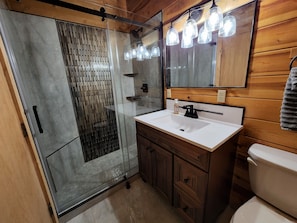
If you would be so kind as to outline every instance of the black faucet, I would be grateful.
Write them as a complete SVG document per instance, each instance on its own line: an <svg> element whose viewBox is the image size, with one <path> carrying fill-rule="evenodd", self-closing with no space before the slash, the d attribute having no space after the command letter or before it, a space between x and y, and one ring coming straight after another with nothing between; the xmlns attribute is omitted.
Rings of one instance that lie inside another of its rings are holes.
<svg viewBox="0 0 297 223"><path fill-rule="evenodd" d="M198 114L197 112L198 110L193 108L193 105L186 105L184 106L180 106L180 108L186 109L185 115L184 116L197 119L198 118Z"/></svg>

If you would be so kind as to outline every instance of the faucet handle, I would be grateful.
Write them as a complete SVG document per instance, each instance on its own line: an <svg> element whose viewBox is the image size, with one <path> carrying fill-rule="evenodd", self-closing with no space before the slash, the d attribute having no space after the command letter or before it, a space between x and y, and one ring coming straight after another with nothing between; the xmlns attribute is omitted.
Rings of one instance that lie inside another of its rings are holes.
<svg viewBox="0 0 297 223"><path fill-rule="evenodd" d="M193 109L193 113L192 116L193 114L192 118L198 118L198 111L200 110L196 109Z"/></svg>

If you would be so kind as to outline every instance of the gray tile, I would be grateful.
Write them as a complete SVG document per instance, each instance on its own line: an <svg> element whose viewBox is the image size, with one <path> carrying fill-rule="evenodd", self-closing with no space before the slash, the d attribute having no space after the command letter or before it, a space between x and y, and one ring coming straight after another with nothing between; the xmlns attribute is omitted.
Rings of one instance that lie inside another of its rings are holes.
<svg viewBox="0 0 297 223"><path fill-rule="evenodd" d="M119 222L124 223L149 223L153 222L172 223L183 223L184 221L178 216L173 207L156 192L151 186L143 182L140 178L131 183L131 188L128 190L123 188L108 197L66 223L97 223L102 222L111 223L115 223Z"/></svg>

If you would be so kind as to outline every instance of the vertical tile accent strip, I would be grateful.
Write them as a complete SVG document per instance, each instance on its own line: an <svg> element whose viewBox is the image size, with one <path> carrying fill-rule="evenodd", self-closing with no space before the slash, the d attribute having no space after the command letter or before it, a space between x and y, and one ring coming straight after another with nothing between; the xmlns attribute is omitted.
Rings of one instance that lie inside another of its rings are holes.
<svg viewBox="0 0 297 223"><path fill-rule="evenodd" d="M106 32L102 29L65 22L57 21L57 26L66 69L67 77L72 96L73 103L75 108L76 117L83 150L84 158L86 162L114 151L119 149L119 143L117 131L116 117L114 111L106 108L114 106L111 74L110 70L108 54Z"/></svg>

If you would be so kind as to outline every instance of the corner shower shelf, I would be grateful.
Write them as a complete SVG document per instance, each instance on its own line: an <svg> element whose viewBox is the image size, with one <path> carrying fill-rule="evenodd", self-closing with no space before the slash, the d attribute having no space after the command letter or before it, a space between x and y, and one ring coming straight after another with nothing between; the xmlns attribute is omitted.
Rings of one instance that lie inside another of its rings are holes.
<svg viewBox="0 0 297 223"><path fill-rule="evenodd" d="M130 77L134 77L139 73L128 73L126 74L122 74L125 76Z"/></svg>
<svg viewBox="0 0 297 223"><path fill-rule="evenodd" d="M130 101L132 101L130 102L136 101L141 99L141 96L129 96L125 98Z"/></svg>

